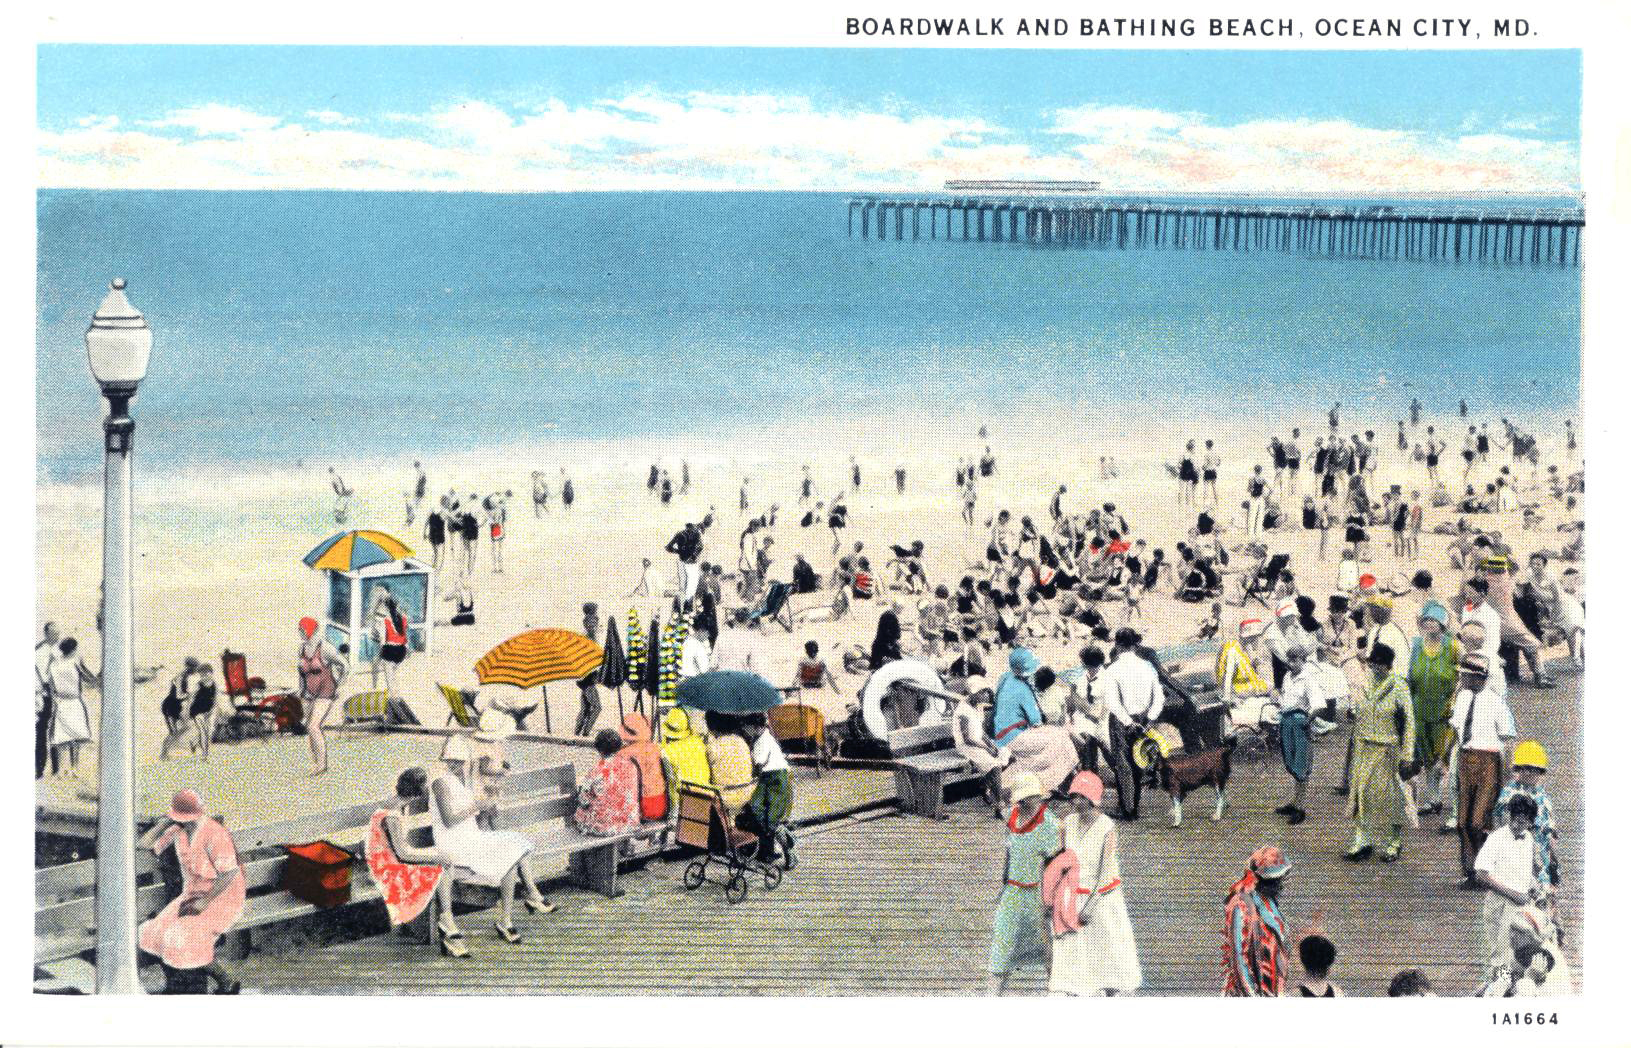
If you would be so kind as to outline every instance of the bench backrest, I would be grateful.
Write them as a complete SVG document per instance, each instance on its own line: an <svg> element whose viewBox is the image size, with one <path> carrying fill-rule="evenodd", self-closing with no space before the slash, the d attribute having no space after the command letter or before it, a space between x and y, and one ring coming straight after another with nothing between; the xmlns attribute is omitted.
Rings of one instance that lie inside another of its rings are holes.
<svg viewBox="0 0 1631 1048"><path fill-rule="evenodd" d="M336 843L353 844L362 838L374 812L393 803L391 797L234 832L232 836L249 893L279 886L285 858L282 845L337 838ZM496 828L521 828L571 816L576 807L576 769L571 763L517 773L506 778ZM36 938L93 929L95 859L36 870ZM138 919L146 919L165 905L171 894L159 876L154 854L145 848L136 853Z"/></svg>
<svg viewBox="0 0 1631 1048"><path fill-rule="evenodd" d="M953 748L953 740L950 723L940 723L922 724L909 728L898 729L890 732L886 741L891 756L897 758L912 756Z"/></svg>

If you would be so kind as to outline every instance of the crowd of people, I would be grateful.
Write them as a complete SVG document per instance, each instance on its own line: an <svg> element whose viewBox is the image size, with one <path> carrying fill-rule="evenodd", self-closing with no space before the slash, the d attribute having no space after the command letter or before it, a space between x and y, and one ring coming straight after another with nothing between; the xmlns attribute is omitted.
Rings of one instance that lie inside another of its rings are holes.
<svg viewBox="0 0 1631 1048"><path fill-rule="evenodd" d="M1273 437L1230 508L1219 488L1225 461L1213 438L1188 442L1172 473L1195 521L1167 551L1110 499L1073 511L1068 484L1051 487L1046 516L992 506L979 524L981 487L998 469L990 446L955 463L956 495L972 541L965 557L906 537L881 552L844 539L862 467L851 457L842 484L822 495L807 465L789 493L799 509L784 521L773 498L760 513L744 479L734 571L711 552L714 508L647 555L631 592L686 625L675 672L682 679L719 669L773 676L766 627L855 618L872 639L828 652L804 637L794 685L837 692L900 659L927 665L956 704L910 717L950 721L955 749L983 776L986 801L1006 826L1006 855L988 968L996 993L1027 958L1044 957L1054 993L1135 993L1144 981L1117 858L1117 827L1139 818L1141 791L1160 784L1160 756L1199 748L1197 679L1222 706L1227 739L1266 739L1286 773L1285 825L1341 819L1349 862L1396 862L1418 832L1456 833L1462 887L1482 895L1484 992L1497 996L1571 992L1554 906L1561 876L1544 749L1516 712L1512 690L1554 686L1543 655L1561 644L1576 667L1584 663L1583 530L1576 526L1583 479L1570 426L1566 470L1541 478L1535 438L1503 418L1501 440L1469 429L1463 500L1440 475L1445 446L1414 404L1392 453L1369 430L1342 436L1335 405L1327 434L1305 443L1300 427ZM793 862L791 769L764 715L729 716L670 706L601 729L601 699L589 681L575 728L596 750L573 820L582 833L612 835L670 823L682 781L717 789L733 822L756 836L761 857ZM409 767L369 839L369 863L395 921L412 920L462 869L502 889L497 935L518 941L511 905L518 889L530 910L544 913L525 838L490 828L504 773L505 716L474 704L475 728L450 738L439 775ZM1317 924L1294 936L1278 907L1291 866L1280 846L1257 847L1224 906L1222 989L1226 994L1336 996L1337 946ZM455 621L474 622L476 549L486 533L493 572L501 573L509 491L460 498L450 490L424 518L435 570L454 568ZM38 768L75 765L76 746L91 736L78 687L96 678L49 626L37 653ZM322 729L348 665L309 618L301 623L297 666L316 772L328 767ZM185 743L207 755L215 687L210 665L189 659L166 694L164 754ZM407 650L406 622L383 586L367 611L388 695ZM776 555L777 527L826 528L832 536L830 568ZM1146 605L1193 605L1200 621L1158 650L1144 643ZM1316 763L1340 767L1341 809L1322 809L1308 794ZM1517 543L1478 522L1480 513L1531 510ZM450 905L439 907L440 949L454 957L468 954ZM1446 543L1453 578L1422 567L1423 533ZM650 498L666 506L677 496L669 471L654 463L645 479ZM1319 532L1312 564L1277 549L1284 534ZM1323 586L1328 531L1343 527L1335 585ZM1540 520L1558 510L1567 542L1541 549ZM425 842L406 830L410 811L428 805L433 835ZM541 470L532 474L535 517L549 512L550 485ZM1420 972L1400 972L1395 995L1432 992ZM1384 458L1393 478L1420 472L1372 497ZM410 519L424 496L425 474L416 462L416 491L405 499ZM1490 505L1473 498L1473 473L1489 474ZM599 605L586 603L584 632L598 641ZM563 508L577 497L563 469L558 486ZM336 517L352 492L335 473ZM678 495L691 489L690 463L680 462ZM881 482L905 494L904 466ZM155 844L193 848L184 830ZM1306 978L1289 985L1292 952ZM1107 456L1099 479L1118 474Z"/></svg>

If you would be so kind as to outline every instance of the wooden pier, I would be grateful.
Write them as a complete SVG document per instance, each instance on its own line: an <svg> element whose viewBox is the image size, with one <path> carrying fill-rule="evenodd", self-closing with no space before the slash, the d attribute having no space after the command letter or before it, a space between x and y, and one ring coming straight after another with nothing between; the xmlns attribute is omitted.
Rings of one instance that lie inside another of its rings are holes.
<svg viewBox="0 0 1631 1048"><path fill-rule="evenodd" d="M871 240L939 240L1109 249L1150 248L1223 251L1271 251L1336 257L1406 259L1509 265L1579 266L1584 208L1473 207L1434 203L1323 205L1133 201L1094 197L995 196L905 197L863 195L848 199L848 236Z"/></svg>

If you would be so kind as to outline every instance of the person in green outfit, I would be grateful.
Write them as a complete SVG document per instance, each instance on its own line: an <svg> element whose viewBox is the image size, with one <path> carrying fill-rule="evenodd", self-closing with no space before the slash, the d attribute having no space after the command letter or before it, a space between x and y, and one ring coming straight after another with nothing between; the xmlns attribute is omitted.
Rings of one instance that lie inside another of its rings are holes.
<svg viewBox="0 0 1631 1048"><path fill-rule="evenodd" d="M1379 858L1386 863L1397 859L1402 845L1406 798L1401 778L1404 754L1414 754L1416 727L1408 682L1392 670L1395 653L1389 644L1373 643L1365 658L1371 673L1371 684L1355 704L1353 777L1348 811L1354 822L1354 839L1344 857L1353 862L1366 861L1374 852L1372 841L1386 835Z"/></svg>
<svg viewBox="0 0 1631 1048"><path fill-rule="evenodd" d="M996 913L990 957L990 993L1002 996L1016 962L1029 958L1044 959L1047 951L1040 886L1044 865L1063 848L1060 825L1048 809L1038 777L1030 772L1018 772L1011 783L1010 798L1015 805L1009 817L1003 883Z"/></svg>
<svg viewBox="0 0 1631 1048"><path fill-rule="evenodd" d="M1420 814L1439 813L1443 810L1442 787L1448 765L1452 736L1449 717L1457 687L1460 645L1448 631L1449 617L1444 605L1430 599L1424 606L1419 617L1419 634L1414 640L1409 664L1408 679L1415 718L1414 762L1421 771L1416 793Z"/></svg>

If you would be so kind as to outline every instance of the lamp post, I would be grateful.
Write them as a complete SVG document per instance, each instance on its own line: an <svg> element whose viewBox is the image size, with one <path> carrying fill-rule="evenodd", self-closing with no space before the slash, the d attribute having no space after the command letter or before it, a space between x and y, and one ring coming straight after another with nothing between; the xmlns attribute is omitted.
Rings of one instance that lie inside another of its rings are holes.
<svg viewBox="0 0 1631 1048"><path fill-rule="evenodd" d="M127 410L146 372L153 338L144 318L125 297L125 279L117 278L94 315L85 338L91 371L110 407L104 422L105 470L103 593L104 597L103 649L99 752L99 792L95 898L97 991L104 994L134 994L142 992L136 965L135 856L135 777L131 565L131 457L134 423Z"/></svg>

